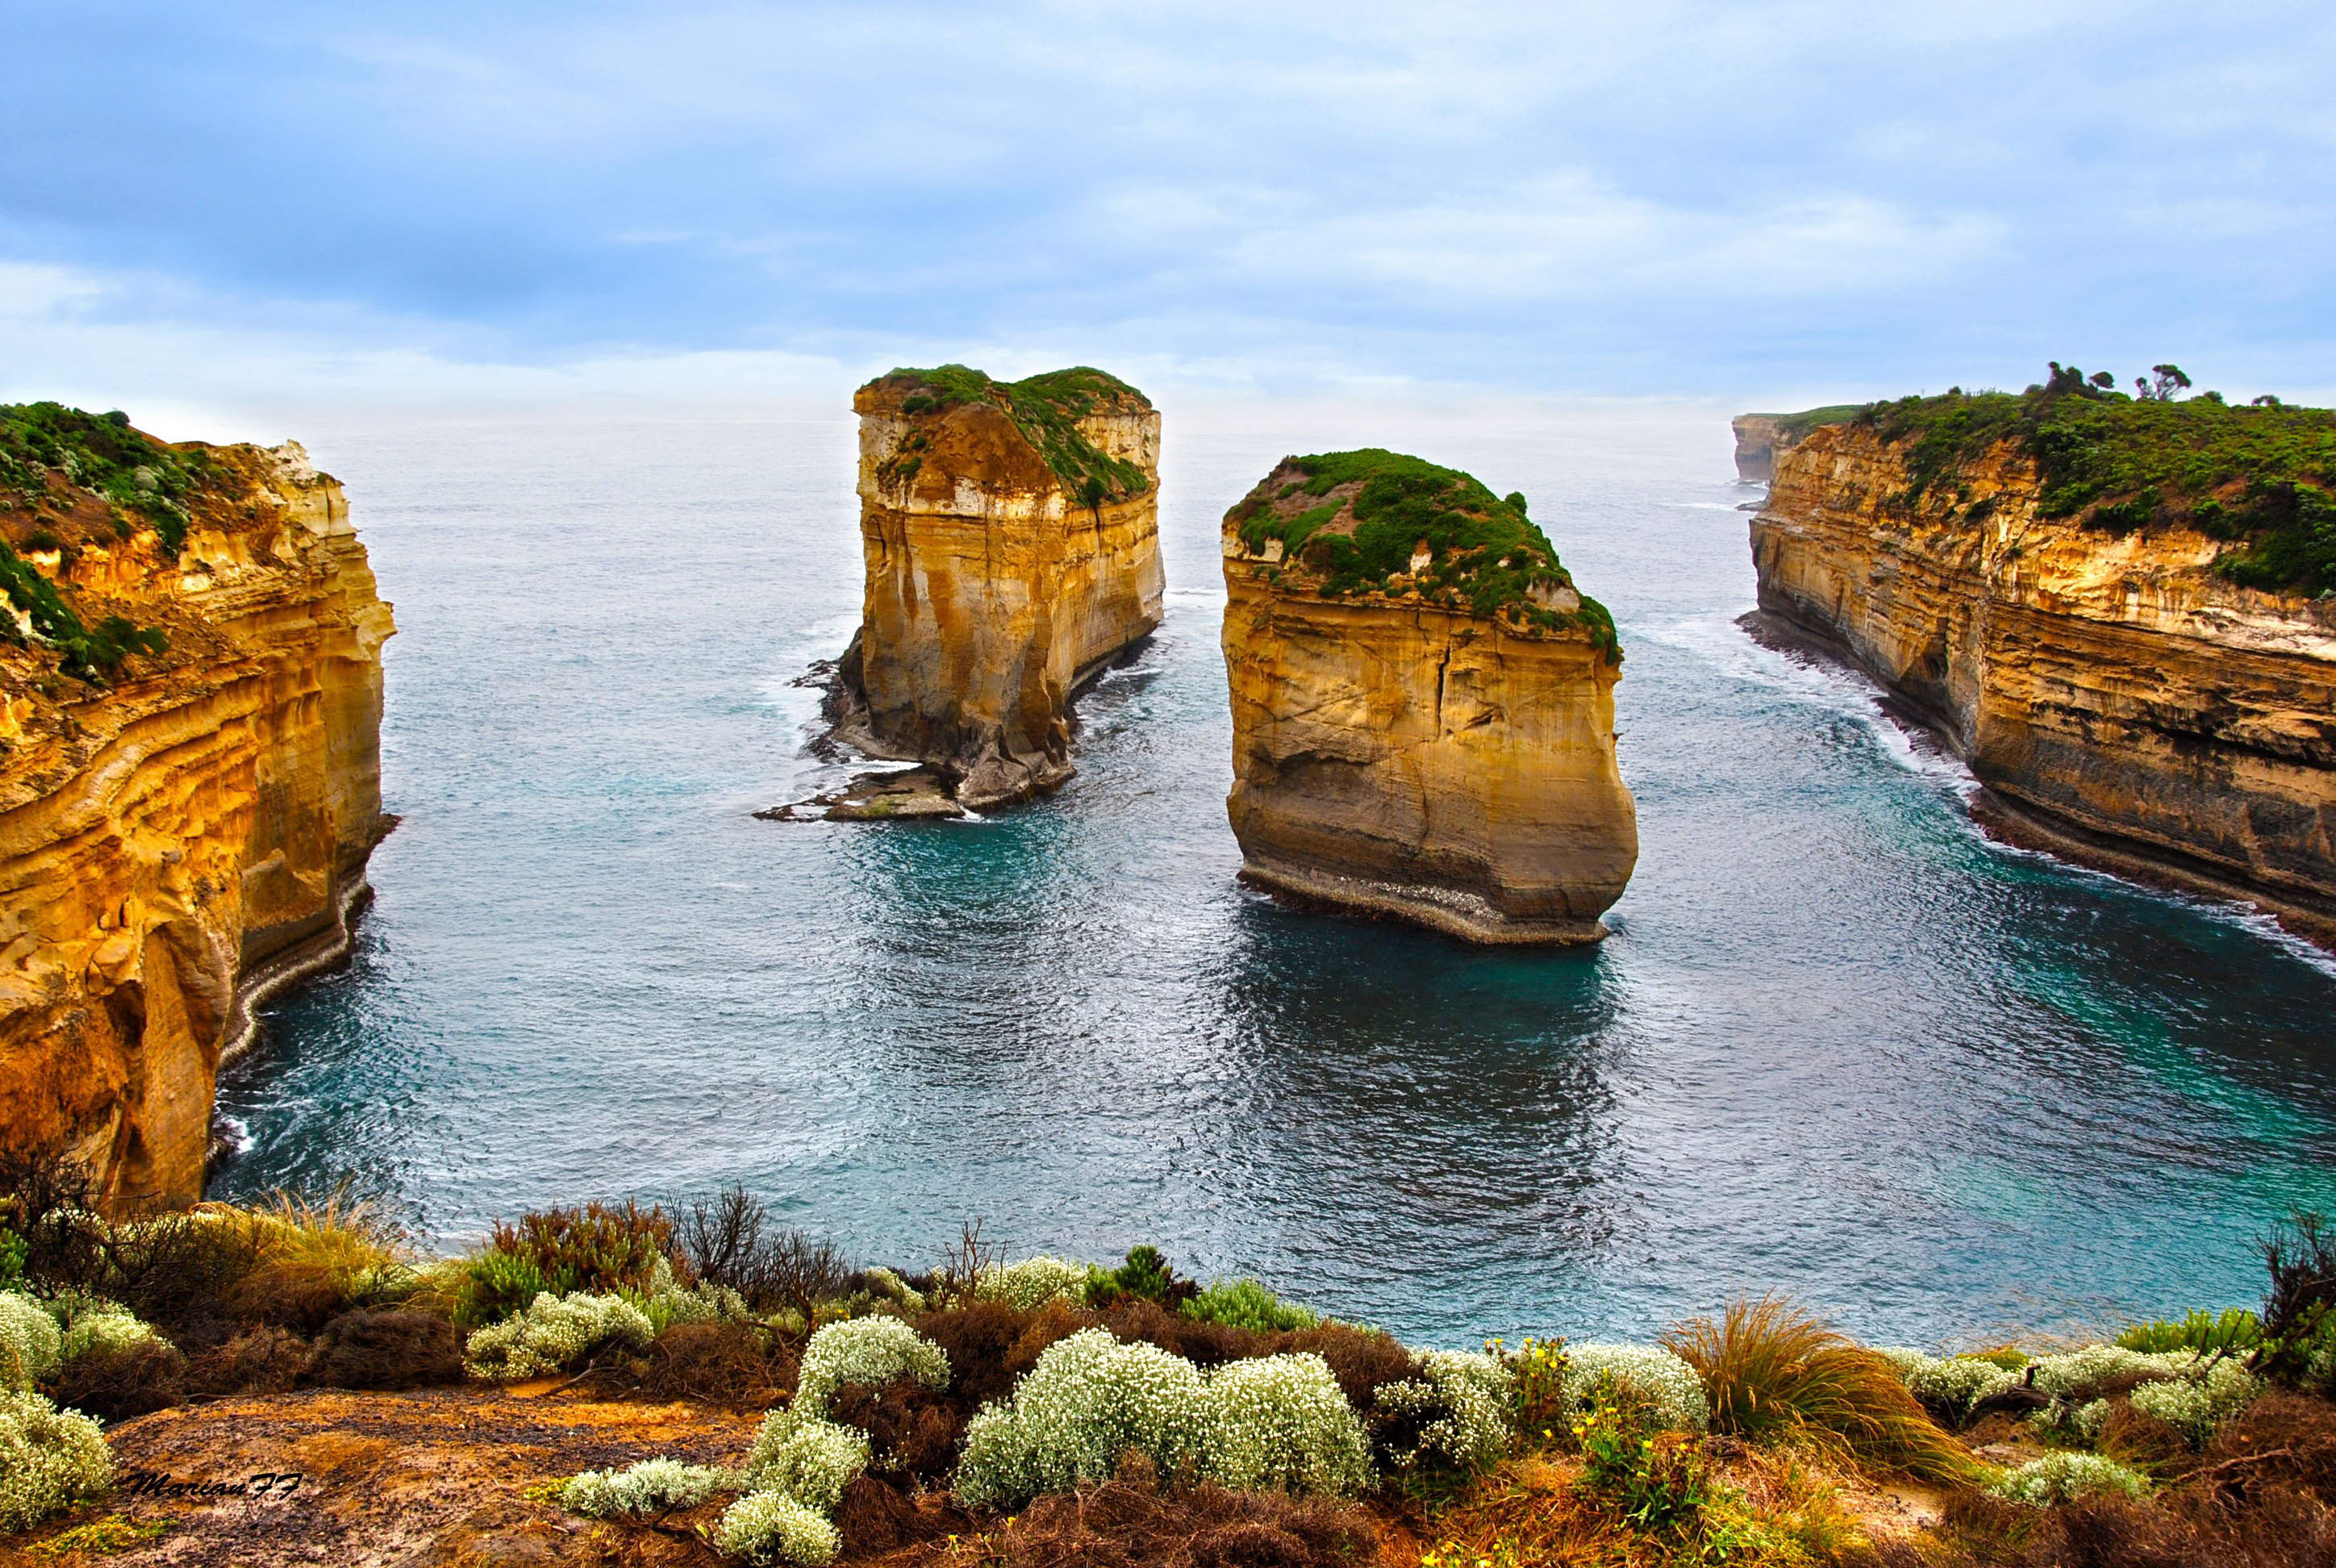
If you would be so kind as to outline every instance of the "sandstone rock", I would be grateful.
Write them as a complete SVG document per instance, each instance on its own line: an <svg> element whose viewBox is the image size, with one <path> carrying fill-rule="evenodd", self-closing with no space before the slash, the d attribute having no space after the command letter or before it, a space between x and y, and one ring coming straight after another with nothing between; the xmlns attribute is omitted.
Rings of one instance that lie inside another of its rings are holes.
<svg viewBox="0 0 2336 1568"><path fill-rule="evenodd" d="M0 648L0 1132L18 1150L64 1152L87 1161L117 1206L187 1203L200 1195L219 1061L249 1035L252 1006L267 993L344 955L370 851L386 827L379 795L380 645L394 630L336 481L316 473L299 447L168 447L120 426L87 437L132 449L151 465L109 477L101 453L60 449L39 428L0 410L2 570L15 572L7 595L20 613L53 593L90 629L109 617L168 636L164 652L131 651L107 671L77 662L71 637L32 637ZM45 424L88 419L55 410Z"/></svg>
<svg viewBox="0 0 2336 1568"><path fill-rule="evenodd" d="M1077 367L1006 385L953 365L929 371L897 370L860 388L861 523L866 571L863 623L841 663L838 737L871 755L928 763L960 803L978 810L1056 788L1072 774L1070 705L1081 687L1160 624L1163 584L1157 538L1159 415L1141 394L1103 373Z"/></svg>
<svg viewBox="0 0 2336 1568"><path fill-rule="evenodd" d="M1621 895L1638 854L1634 806L1617 767L1612 691L1621 658L1605 610L1580 595L1517 495L1500 502L1468 476L1389 453L1367 452L1287 459L1226 516L1222 537L1228 600L1223 635L1233 709L1235 783L1227 807L1251 881L1298 900L1399 918L1481 942L1589 942L1606 934L1598 917Z"/></svg>
<svg viewBox="0 0 2336 1568"><path fill-rule="evenodd" d="M1767 508L1750 525L1761 609L1828 640L1934 724L1985 786L1979 811L2006 834L2111 870L2262 903L2324 942L2336 934L2336 603L2241 588L2212 570L2230 545L2177 521L2125 531L2039 517L2037 464L2009 440L1931 482L1922 502L1909 503L1908 452L1865 425L1835 425L1815 431L1780 464Z"/></svg>
<svg viewBox="0 0 2336 1568"><path fill-rule="evenodd" d="M1860 404L1828 405L1791 414L1749 414L1737 416L1730 423L1735 441L1734 458L1739 480L1747 482L1767 482L1773 480L1777 463L1814 430L1855 414Z"/></svg>

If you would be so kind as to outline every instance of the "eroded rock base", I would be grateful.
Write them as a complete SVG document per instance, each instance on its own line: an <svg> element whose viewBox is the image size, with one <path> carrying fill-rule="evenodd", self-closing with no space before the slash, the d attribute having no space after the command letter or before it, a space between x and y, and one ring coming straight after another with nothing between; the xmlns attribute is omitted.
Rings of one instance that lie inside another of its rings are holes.
<svg viewBox="0 0 2336 1568"><path fill-rule="evenodd" d="M1480 896L1457 890L1366 879L1251 858L1245 860L1241 878L1245 882L1297 905L1360 917L1389 919L1422 926L1475 943L1527 946L1572 946L1595 943L1611 933L1600 920L1519 920L1507 915Z"/></svg>

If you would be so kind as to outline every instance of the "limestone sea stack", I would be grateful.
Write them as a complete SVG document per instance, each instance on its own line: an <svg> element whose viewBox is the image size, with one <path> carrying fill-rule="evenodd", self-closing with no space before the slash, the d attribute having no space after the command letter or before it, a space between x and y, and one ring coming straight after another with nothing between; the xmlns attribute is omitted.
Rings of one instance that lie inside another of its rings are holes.
<svg viewBox="0 0 2336 1568"><path fill-rule="evenodd" d="M1072 774L1070 704L1083 687L1159 626L1163 588L1156 521L1160 416L1142 393L1104 372L1079 366L1006 384L959 365L927 370L897 369L859 389L861 517L866 575L862 624L838 671L844 706L837 735L872 755L929 764L939 791L972 810L1020 800L1056 786Z"/></svg>
<svg viewBox="0 0 2336 1568"><path fill-rule="evenodd" d="M247 1036L256 998L345 954L369 854L386 827L380 799L381 644L394 630L337 482L315 471L300 447L168 445L129 427L128 419L36 404L0 409L0 1141L20 1154L61 1154L85 1163L110 1204L123 1209L195 1201L205 1176L219 1059Z"/></svg>
<svg viewBox="0 0 2336 1568"><path fill-rule="evenodd" d="M1376 449L1287 458L1225 516L1222 546L1228 595L1223 637L1233 716L1235 782L1227 806L1251 882L1308 902L1401 919L1484 943L1582 943L1607 934L1599 918L1622 893L1638 855L1634 804L1617 767L1613 692L1621 657L1611 616L1578 590L1519 493L1498 499L1467 473Z"/></svg>
<svg viewBox="0 0 2336 1568"><path fill-rule="evenodd" d="M2009 837L2108 869L2259 902L2324 942L2336 936L2336 414L2319 410L2125 398L2057 365L2051 385L2008 394L1903 399L1814 431L1784 458L1751 538L1763 611L1821 638L1934 723L1985 786L1975 804L1985 821Z"/></svg>

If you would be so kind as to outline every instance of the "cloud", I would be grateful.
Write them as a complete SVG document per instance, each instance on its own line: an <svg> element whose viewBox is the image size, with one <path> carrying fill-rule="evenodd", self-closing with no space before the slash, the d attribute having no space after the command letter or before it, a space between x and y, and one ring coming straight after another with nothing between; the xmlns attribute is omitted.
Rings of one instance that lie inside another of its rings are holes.
<svg viewBox="0 0 2336 1568"><path fill-rule="evenodd" d="M2294 0L2261 0L2244 25L2171 0L1980 0L1955 7L1870 0L1573 0L1572 4L1270 0L1144 9L1074 0L739 5L366 3L324 8L243 0L201 10L101 1L17 19L0 83L24 137L0 174L0 360L12 378L167 372L177 342L216 348L179 366L191 384L274 357L330 383L363 365L486 386L518 367L557 379L584 366L747 355L790 365L1045 352L1190 367L1243 385L1401 381L1701 393L1777 384L1870 387L2027 378L2042 356L2228 364L2273 384L2318 376L2336 310L2336 115L2323 93L2336 18Z"/></svg>

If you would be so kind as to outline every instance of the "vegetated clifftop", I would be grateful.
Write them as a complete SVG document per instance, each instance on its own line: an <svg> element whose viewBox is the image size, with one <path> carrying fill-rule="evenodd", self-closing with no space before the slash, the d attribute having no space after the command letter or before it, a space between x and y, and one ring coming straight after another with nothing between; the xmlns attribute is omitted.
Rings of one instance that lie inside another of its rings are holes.
<svg viewBox="0 0 2336 1568"><path fill-rule="evenodd" d="M1606 934L1598 917L1621 895L1638 854L1634 805L1617 769L1613 693L1621 657L1611 617L1577 589L1519 494L1499 500L1470 476L1408 456L1368 450L1286 459L1224 518L1222 545L1228 599L1223 636L1233 710L1235 783L1227 806L1251 881L1303 900L1405 919L1480 942L1583 942Z"/></svg>
<svg viewBox="0 0 2336 1568"><path fill-rule="evenodd" d="M1862 405L1844 404L1820 407L1792 414L1749 414L1737 416L1730 423L1735 440L1735 461L1739 480L1747 482L1767 482L1773 479L1776 462L1816 427L1854 415Z"/></svg>
<svg viewBox="0 0 2336 1568"><path fill-rule="evenodd" d="M123 1207L193 1201L205 1175L219 1060L248 1033L254 998L343 954L369 853L385 827L379 794L380 645L394 630L336 482L314 471L300 447L167 445L107 417L41 404L0 409L0 1138L19 1151L65 1151L89 1164L109 1200Z"/></svg>
<svg viewBox="0 0 2336 1568"><path fill-rule="evenodd" d="M960 365L895 371L860 388L853 403L861 421L859 481L866 578L863 622L839 670L845 705L837 735L871 755L929 763L960 805L976 808L1018 800L1056 786L1071 775L1069 705L1085 683L1160 624L1163 587L1156 527L1160 416L1141 393L1103 372L1079 366L1004 385Z"/></svg>
<svg viewBox="0 0 2336 1568"><path fill-rule="evenodd" d="M1780 463L1767 508L1751 524L1761 609L1828 639L1939 726L1986 787L1977 809L2005 834L2115 870L2259 901L2324 942L2336 938L2336 415L2326 411L2133 400L2100 394L2070 370L2028 394L1908 399L1814 432Z"/></svg>

